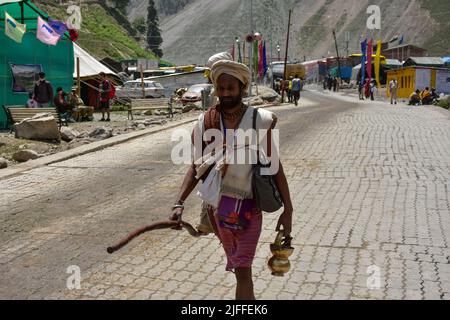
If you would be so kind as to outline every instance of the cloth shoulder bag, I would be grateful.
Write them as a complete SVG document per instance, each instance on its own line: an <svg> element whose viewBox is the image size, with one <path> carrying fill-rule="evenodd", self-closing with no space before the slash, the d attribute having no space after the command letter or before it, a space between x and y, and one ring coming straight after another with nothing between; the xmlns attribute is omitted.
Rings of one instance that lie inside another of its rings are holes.
<svg viewBox="0 0 450 320"><path fill-rule="evenodd" d="M258 133L257 135L257 163L253 165L253 171L252 184L255 202L260 210L265 212L272 213L280 209L283 205L282 199L277 186L273 175L261 175L261 169L270 167L270 163L265 165L260 162L259 155L259 144ZM256 125L256 121L259 109L255 108L253 114L253 130L257 131Z"/></svg>

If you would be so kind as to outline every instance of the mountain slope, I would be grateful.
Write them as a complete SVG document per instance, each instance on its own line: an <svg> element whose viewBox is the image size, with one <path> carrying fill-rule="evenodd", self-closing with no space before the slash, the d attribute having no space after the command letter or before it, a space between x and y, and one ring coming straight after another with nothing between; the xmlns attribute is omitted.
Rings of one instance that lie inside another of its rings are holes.
<svg viewBox="0 0 450 320"><path fill-rule="evenodd" d="M430 56L450 54L450 1L445 0L263 0L254 0L254 30L261 32L268 42L268 52L275 56L277 43L281 44L281 56L284 56L288 15L289 8L293 9L290 43L290 58L311 59L336 54L332 32L335 28L341 56L346 52L345 33L349 32L350 40L348 44L350 53L359 52L360 41L367 37L380 38L385 42L397 35L404 35L405 42L426 47ZM210 55L219 51L230 51L232 45L236 36L243 38L250 30L249 14L250 0L156 0L156 4L160 12L160 26L162 30L164 57L176 63L194 63L203 64ZM373 32L366 29L367 16L366 9L371 4L380 5L382 14L382 30ZM131 19L146 6L146 0L132 0L128 11Z"/></svg>

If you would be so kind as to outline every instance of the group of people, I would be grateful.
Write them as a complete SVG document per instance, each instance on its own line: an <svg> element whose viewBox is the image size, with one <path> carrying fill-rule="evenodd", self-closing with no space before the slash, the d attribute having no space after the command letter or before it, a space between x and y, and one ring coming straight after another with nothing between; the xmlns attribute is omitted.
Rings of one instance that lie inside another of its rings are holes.
<svg viewBox="0 0 450 320"><path fill-rule="evenodd" d="M338 92L341 84L341 79L338 77L334 77L330 75L328 75L324 78L323 85L323 89L326 90L328 89L329 91L333 90L334 92Z"/></svg>
<svg viewBox="0 0 450 320"><path fill-rule="evenodd" d="M275 80L274 89L278 94L282 94L282 93L286 94L289 103L293 103L297 106L298 106L298 102L300 99L300 93L302 89L302 81L300 77L296 74L295 77L290 77L289 79L285 80L279 79Z"/></svg>
<svg viewBox="0 0 450 320"><path fill-rule="evenodd" d="M413 106L424 105L430 105L434 103L434 102L438 100L439 96L437 93L435 88L431 88L431 91L427 86L422 92L418 89L411 94L409 100L409 105L415 105Z"/></svg>
<svg viewBox="0 0 450 320"><path fill-rule="evenodd" d="M58 87L55 94L51 83L46 78L46 74L43 72L39 72L39 79L35 84L33 92L30 92L26 105L29 108L48 108L53 104L64 119L69 122L84 121L90 121L94 120L94 108L92 107L84 106L84 102L78 95L76 87L73 87L70 93L65 92L61 87ZM100 121L110 121L110 93L112 89L112 85L107 79L106 74L102 72L99 75L101 79L99 88L100 106L102 113L102 117ZM107 118L104 117L106 113Z"/></svg>
<svg viewBox="0 0 450 320"><path fill-rule="evenodd" d="M364 100L364 98L369 99L370 97L370 100L374 101L374 95L376 92L377 88L375 82L368 79L363 83L359 82L358 87L359 98L360 100Z"/></svg>

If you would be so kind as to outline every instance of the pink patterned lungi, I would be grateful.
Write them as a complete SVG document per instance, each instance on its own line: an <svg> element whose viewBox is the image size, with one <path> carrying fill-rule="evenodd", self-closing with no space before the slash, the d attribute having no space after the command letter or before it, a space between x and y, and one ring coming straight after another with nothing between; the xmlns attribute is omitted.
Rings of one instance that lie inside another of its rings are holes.
<svg viewBox="0 0 450 320"><path fill-rule="evenodd" d="M217 212L217 210L214 211L215 226L218 231L217 237L218 236L226 253L227 259L226 271L233 271L239 267L251 268L262 228L262 213L255 208L254 208L248 225L245 230L236 230L220 227ZM208 210L214 210L214 208L208 206Z"/></svg>

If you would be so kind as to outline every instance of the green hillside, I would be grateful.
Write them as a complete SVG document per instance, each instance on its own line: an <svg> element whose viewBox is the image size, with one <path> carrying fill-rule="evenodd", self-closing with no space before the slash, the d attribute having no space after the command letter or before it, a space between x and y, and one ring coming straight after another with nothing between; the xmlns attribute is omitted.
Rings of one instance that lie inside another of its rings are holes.
<svg viewBox="0 0 450 320"><path fill-rule="evenodd" d="M91 3L82 5L81 9L82 15L82 24L77 43L82 47L99 59L110 57L115 59L142 58L157 60L153 53L142 48L136 39L140 38L139 34L120 11L105 6L103 1L98 1L98 3ZM53 17L64 21L68 18L67 7L53 4L49 5L49 1L35 1L36 5Z"/></svg>

